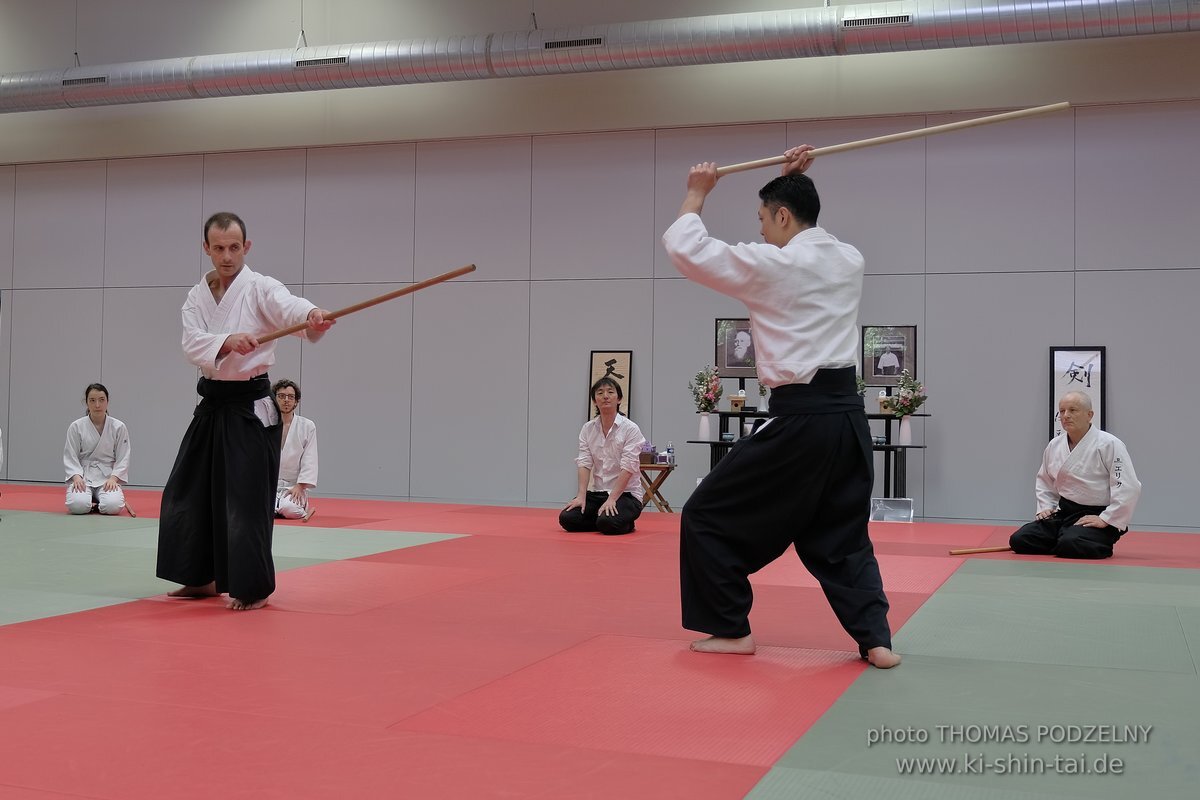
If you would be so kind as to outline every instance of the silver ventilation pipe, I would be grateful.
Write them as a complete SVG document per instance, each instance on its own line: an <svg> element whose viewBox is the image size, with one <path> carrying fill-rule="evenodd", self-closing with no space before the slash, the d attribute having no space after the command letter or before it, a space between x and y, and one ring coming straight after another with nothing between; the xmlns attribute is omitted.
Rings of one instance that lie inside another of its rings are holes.
<svg viewBox="0 0 1200 800"><path fill-rule="evenodd" d="M539 30L211 55L0 75L0 113L188 99L678 66L1070 40L1200 31L1200 0L901 0L887 2Z"/></svg>

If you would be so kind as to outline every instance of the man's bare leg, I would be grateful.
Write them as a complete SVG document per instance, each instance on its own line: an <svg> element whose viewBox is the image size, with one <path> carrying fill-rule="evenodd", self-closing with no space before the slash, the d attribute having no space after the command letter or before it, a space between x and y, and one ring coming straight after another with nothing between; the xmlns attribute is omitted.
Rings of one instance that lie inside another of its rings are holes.
<svg viewBox="0 0 1200 800"><path fill-rule="evenodd" d="M693 652L750 655L755 653L756 647L752 634L738 638L724 638L714 636L692 642L690 648Z"/></svg>
<svg viewBox="0 0 1200 800"><path fill-rule="evenodd" d="M238 611L247 610L253 610L262 608L268 605L268 599L264 598L254 601L244 601L237 598L230 597L227 606L229 609Z"/></svg>
<svg viewBox="0 0 1200 800"><path fill-rule="evenodd" d="M867 660L875 667L879 669L889 669L899 665L901 662L901 657L890 649L882 646L870 648L867 652Z"/></svg>
<svg viewBox="0 0 1200 800"><path fill-rule="evenodd" d="M167 596L172 597L194 599L218 596L215 584L215 580L205 585L199 586L185 586L170 592Z"/></svg>

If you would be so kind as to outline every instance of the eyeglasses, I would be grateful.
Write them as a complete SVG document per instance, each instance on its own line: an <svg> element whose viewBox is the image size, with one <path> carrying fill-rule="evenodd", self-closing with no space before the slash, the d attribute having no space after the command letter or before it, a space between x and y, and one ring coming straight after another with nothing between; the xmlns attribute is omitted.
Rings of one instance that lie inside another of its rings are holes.
<svg viewBox="0 0 1200 800"><path fill-rule="evenodd" d="M296 395L292 394L281 394L275 394L276 399L281 402L286 400L294 402L297 400Z"/></svg>

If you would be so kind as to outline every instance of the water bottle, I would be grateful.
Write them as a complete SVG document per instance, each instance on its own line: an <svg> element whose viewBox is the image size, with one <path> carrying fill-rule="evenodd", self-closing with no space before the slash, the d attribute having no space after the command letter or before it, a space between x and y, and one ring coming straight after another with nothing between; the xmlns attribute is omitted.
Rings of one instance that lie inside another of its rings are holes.
<svg viewBox="0 0 1200 800"><path fill-rule="evenodd" d="M667 465L675 465L675 453L672 442L668 440L667 451L666 449L667 457Z"/></svg>

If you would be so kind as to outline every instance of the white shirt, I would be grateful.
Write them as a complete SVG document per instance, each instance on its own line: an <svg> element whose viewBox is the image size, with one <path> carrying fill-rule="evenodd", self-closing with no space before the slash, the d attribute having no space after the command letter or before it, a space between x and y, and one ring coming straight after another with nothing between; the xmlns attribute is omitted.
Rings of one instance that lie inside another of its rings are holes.
<svg viewBox="0 0 1200 800"><path fill-rule="evenodd" d="M266 373L275 360L274 355L277 340L263 344L247 355L230 353L218 358L217 354L227 337L236 333L265 334L306 321L309 314L316 306L308 300L294 295L277 279L253 272L248 266L243 266L218 304L215 300L206 278L191 289L182 309L183 348L188 361L200 368L205 378L227 381L242 381ZM295 335L305 336L303 331Z"/></svg>
<svg viewBox="0 0 1200 800"><path fill-rule="evenodd" d="M603 431L601 418L597 416L583 425L579 437L579 452L575 462L579 467L591 469L593 491L606 491L611 494L629 492L641 502L644 492L640 478L640 452L645 440L638 426L627 417L618 414L606 437ZM624 487L613 488L622 471L632 473Z"/></svg>
<svg viewBox="0 0 1200 800"><path fill-rule="evenodd" d="M662 236L665 249L681 275L743 302L749 311L759 380L770 388L792 383L808 383L819 369L853 366L858 363L858 315L865 260L855 248L841 242L817 226L798 233L782 248L763 243L728 244L710 237L699 215L683 214Z"/></svg>
<svg viewBox="0 0 1200 800"><path fill-rule="evenodd" d="M1038 512L1057 509L1060 497L1081 505L1106 507L1099 516L1105 523L1123 531L1128 528L1141 491L1141 484L1136 475L1128 452L1122 440L1092 425L1072 450L1065 431L1050 441L1044 452L1043 461L1035 482Z"/></svg>

